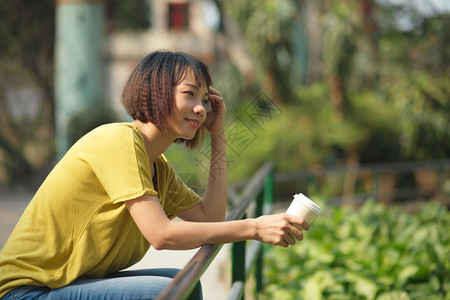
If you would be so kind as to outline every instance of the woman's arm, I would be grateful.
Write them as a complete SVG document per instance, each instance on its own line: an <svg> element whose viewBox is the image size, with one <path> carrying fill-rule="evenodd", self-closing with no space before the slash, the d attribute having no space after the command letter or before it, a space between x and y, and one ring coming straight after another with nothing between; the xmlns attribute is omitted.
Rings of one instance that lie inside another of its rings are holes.
<svg viewBox="0 0 450 300"><path fill-rule="evenodd" d="M226 215L227 203L228 177L227 168L226 145L226 135L224 130L226 113L226 106L220 92L211 87L209 89L209 101L211 102L212 112L209 112L205 125L211 136L211 150L210 167L208 181L202 203L201 203L176 215L186 221L207 222L212 222L223 221Z"/></svg>
<svg viewBox="0 0 450 300"><path fill-rule="evenodd" d="M227 170L225 133L223 133L218 136L211 136L211 154L210 167L208 181L202 202L191 208L181 212L177 213L177 216L186 221L207 222L213 222L224 221L224 220L226 214L227 206L228 175Z"/></svg>
<svg viewBox="0 0 450 300"><path fill-rule="evenodd" d="M293 225L299 225L308 231L309 225L305 220L291 215L283 214L264 216L254 219L249 219L225 222L173 222L168 219L159 203L158 199L155 196L145 195L133 200L126 201L126 205L133 219L144 236L155 249L171 249L175 250L190 249L196 248L205 244L218 244L229 243L252 239L275 245L279 245L285 247L296 244L296 240L303 240L303 232Z"/></svg>

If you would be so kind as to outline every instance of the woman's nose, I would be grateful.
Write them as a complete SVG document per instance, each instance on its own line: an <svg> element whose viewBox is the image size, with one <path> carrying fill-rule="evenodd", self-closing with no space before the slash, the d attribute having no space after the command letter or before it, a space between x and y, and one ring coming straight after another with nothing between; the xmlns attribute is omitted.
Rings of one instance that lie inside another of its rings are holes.
<svg viewBox="0 0 450 300"><path fill-rule="evenodd" d="M194 106L193 111L194 109L194 113L199 114L203 116L206 112L206 110L203 104L201 102L199 103L198 103Z"/></svg>

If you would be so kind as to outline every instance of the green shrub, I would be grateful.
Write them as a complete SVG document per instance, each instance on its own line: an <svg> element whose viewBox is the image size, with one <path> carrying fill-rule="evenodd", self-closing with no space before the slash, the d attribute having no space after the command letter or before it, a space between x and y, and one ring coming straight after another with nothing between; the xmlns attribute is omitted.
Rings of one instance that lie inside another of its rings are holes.
<svg viewBox="0 0 450 300"><path fill-rule="evenodd" d="M388 207L369 201L358 209L342 208L330 208L312 224L310 231L306 232L304 241L287 249L275 247L268 252L265 259L265 275L266 283L264 292L260 294L260 299L312 299L450 299L450 241L449 237L450 217L446 207L433 203L425 204L418 213L410 214L404 212L398 207Z"/></svg>

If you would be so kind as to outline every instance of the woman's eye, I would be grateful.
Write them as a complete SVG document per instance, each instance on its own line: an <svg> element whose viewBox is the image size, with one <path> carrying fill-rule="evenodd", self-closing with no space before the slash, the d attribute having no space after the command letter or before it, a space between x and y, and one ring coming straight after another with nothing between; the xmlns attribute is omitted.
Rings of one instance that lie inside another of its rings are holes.
<svg viewBox="0 0 450 300"><path fill-rule="evenodd" d="M191 91L187 91L183 93L187 94L191 96L194 96L194 92Z"/></svg>

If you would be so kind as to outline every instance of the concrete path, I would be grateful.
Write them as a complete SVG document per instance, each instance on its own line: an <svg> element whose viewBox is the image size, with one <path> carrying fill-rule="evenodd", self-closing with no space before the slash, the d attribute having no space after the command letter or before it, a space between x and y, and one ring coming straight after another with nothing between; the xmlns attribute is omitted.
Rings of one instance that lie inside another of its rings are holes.
<svg viewBox="0 0 450 300"><path fill-rule="evenodd" d="M224 245L224 246L201 278L204 297L205 300L218 300L227 299L230 289L230 276L231 272L230 253L230 245ZM0 250L4 245L26 207L33 194L25 192L17 193L4 193L0 192ZM144 258L138 263L128 269L137 269L166 267L183 268L190 259L191 259L198 249L183 251L172 251L166 250L158 251L151 248Z"/></svg>

